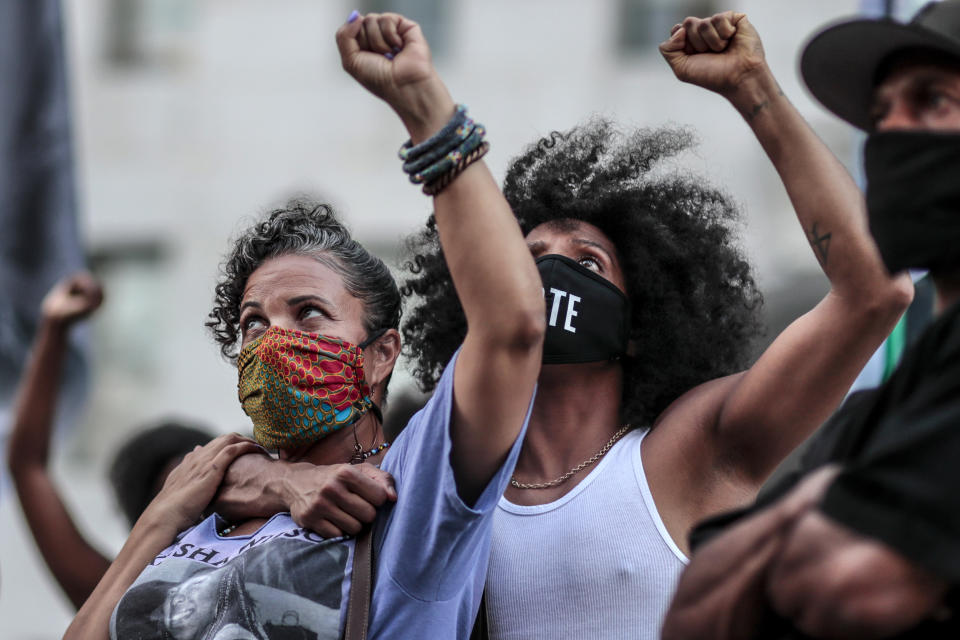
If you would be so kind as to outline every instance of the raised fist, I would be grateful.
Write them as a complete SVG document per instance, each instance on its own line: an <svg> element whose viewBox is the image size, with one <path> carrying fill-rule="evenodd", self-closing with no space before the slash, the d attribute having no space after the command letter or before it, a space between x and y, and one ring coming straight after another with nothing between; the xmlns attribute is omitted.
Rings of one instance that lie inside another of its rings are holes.
<svg viewBox="0 0 960 640"><path fill-rule="evenodd" d="M393 13L359 15L354 11L350 20L337 31L336 38L341 57L343 68L363 86L396 108L401 107L408 90L432 79L435 75L429 47L417 23Z"/></svg>
<svg viewBox="0 0 960 640"><path fill-rule="evenodd" d="M670 38L661 44L659 49L678 79L726 95L732 93L748 76L765 68L766 63L763 48L758 34L744 14L727 11L708 18L689 17L673 28Z"/></svg>
<svg viewBox="0 0 960 640"><path fill-rule="evenodd" d="M93 276L86 272L79 272L66 277L57 283L47 294L42 303L41 312L44 320L62 324L70 324L89 315L99 307L103 299L103 292L101 286Z"/></svg>
<svg viewBox="0 0 960 640"><path fill-rule="evenodd" d="M336 37L343 68L363 86L386 102L397 112L415 142L441 128L454 113L454 104L433 66L429 47L417 23L394 13L360 15L354 11L349 19L337 32Z"/></svg>

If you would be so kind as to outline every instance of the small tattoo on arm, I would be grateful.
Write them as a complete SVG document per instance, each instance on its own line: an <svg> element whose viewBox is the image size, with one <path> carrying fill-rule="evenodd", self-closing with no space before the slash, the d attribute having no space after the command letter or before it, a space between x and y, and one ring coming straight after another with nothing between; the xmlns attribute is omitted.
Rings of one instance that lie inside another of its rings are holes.
<svg viewBox="0 0 960 640"><path fill-rule="evenodd" d="M748 120L754 119L762 110L770 105L770 100L766 100L754 105L753 106L750 111L747 115Z"/></svg>
<svg viewBox="0 0 960 640"><path fill-rule="evenodd" d="M745 115L747 120L752 121L762 111L766 108L769 107L772 101L768 99L754 105ZM784 97L784 93L778 84L777 89L777 93L778 97Z"/></svg>
<svg viewBox="0 0 960 640"><path fill-rule="evenodd" d="M815 222L810 231L807 232L807 238L821 266L825 267L827 262L829 249L832 233L830 232L820 233L818 229L818 223Z"/></svg>

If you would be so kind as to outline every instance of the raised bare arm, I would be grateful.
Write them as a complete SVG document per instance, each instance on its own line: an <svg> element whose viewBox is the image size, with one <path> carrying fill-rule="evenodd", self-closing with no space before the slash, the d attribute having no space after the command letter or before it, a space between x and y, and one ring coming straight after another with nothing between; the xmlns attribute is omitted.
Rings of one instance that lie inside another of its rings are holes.
<svg viewBox="0 0 960 640"><path fill-rule="evenodd" d="M459 493L468 504L472 503L503 461L520 430L539 374L545 320L541 281L516 220L486 165L481 161L473 164L434 199L437 227L448 265L467 319L468 332L455 369L451 459ZM398 114L416 145L441 129L454 114L454 103L432 64L429 49L417 24L396 14L371 14L341 27L336 37L344 68L371 92L385 100ZM384 55L396 51L391 60Z"/></svg>
<svg viewBox="0 0 960 640"><path fill-rule="evenodd" d="M102 302L102 292L98 283L88 273L77 273L62 280L47 294L42 306L40 323L30 357L21 380L14 407L13 423L7 450L7 462L28 525L45 562L59 584L77 609L83 604L111 563L83 537L66 508L48 470L49 447L64 359L69 347L69 331L73 324L93 312Z"/></svg>
<svg viewBox="0 0 960 640"><path fill-rule="evenodd" d="M714 446L699 449L716 453L713 465L730 470L749 484L758 486L781 460L837 407L860 370L894 325L912 298L912 285L907 274L891 277L883 266L867 228L863 196L843 166L815 134L784 95L766 63L760 38L743 13L726 12L706 19L687 18L661 46L661 51L679 79L711 90L725 97L744 117L782 179L803 231L830 282L831 290L817 306L789 326L748 371L713 386L714 394L704 394L717 409L706 421Z"/></svg>

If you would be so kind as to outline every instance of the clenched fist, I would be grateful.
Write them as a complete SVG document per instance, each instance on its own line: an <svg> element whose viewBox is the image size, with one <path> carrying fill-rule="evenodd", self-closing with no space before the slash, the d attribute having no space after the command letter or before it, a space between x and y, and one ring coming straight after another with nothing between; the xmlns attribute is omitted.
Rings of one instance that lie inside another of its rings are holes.
<svg viewBox="0 0 960 640"><path fill-rule="evenodd" d="M389 13L360 15L354 12L346 24L337 29L336 38L343 68L364 87L389 104L397 113L410 133L415 143L440 129L454 113L454 102L433 67L429 46L418 24L398 14Z"/></svg>
<svg viewBox="0 0 960 640"><path fill-rule="evenodd" d="M42 303L41 312L44 320L58 325L66 326L89 315L99 307L103 299L103 292L101 286L93 276L86 272L79 272L62 279L48 292Z"/></svg>
<svg viewBox="0 0 960 640"><path fill-rule="evenodd" d="M708 18L689 17L673 28L670 38L659 46L660 51L678 79L713 91L728 97L752 75L767 71L764 51L758 33L747 19L745 14L728 11Z"/></svg>

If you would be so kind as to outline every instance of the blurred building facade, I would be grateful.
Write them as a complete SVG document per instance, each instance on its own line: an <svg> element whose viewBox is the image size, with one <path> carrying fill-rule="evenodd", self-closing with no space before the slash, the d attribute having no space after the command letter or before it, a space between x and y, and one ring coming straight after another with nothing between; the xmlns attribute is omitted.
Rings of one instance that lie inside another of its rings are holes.
<svg viewBox="0 0 960 640"><path fill-rule="evenodd" d="M116 553L126 533L101 476L110 454L136 426L162 415L190 416L227 430L249 430L236 400L236 371L222 360L204 328L218 266L230 238L253 217L299 193L333 202L362 242L396 264L401 237L419 228L430 211L430 202L405 180L395 153L406 135L395 115L342 72L332 34L355 5L337 0L65 0L83 234L91 263L105 284L108 300L93 322L91 395L79 428L57 450L57 474L84 530L108 553ZM698 130L700 147L675 165L722 186L743 205L743 243L755 266L775 325L803 310L827 289L778 178L741 117L719 97L676 81L656 50L679 16L709 14L729 7L711 0L359 0L361 10L395 10L420 21L434 46L435 61L452 92L487 127L492 148L487 160L499 179L511 155L550 130L566 129L594 113L614 118L625 126L682 125ZM848 127L815 105L802 88L796 71L798 50L817 26L860 9L857 0L745 1L738 4L762 34L768 59L785 92L839 157L855 167L858 140ZM6 495L0 519L10 533L0 551L0 636L7 638L59 638L73 613L36 556L15 503ZM409 378L397 376L394 386L409 385Z"/></svg>

